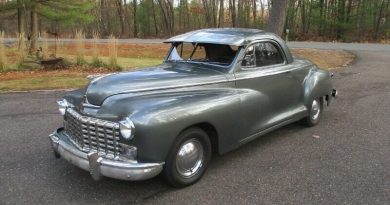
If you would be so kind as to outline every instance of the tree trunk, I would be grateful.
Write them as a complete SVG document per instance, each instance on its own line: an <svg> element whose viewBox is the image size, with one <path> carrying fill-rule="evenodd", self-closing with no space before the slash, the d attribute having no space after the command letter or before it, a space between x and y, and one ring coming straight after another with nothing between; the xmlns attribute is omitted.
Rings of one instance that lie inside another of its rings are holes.
<svg viewBox="0 0 390 205"><path fill-rule="evenodd" d="M252 2L253 6L252 10L253 20L252 26L255 27L256 27L256 23L257 11L257 7L256 0L253 0Z"/></svg>
<svg viewBox="0 0 390 205"><path fill-rule="evenodd" d="M126 2L125 0L124 1L120 0L117 0L116 3L117 10L120 21L121 29L121 37L128 37L128 32L127 25L125 20L125 16L124 5Z"/></svg>
<svg viewBox="0 0 390 205"><path fill-rule="evenodd" d="M350 19L350 16L352 8L352 0L348 0L347 12L346 17L346 22L348 23Z"/></svg>
<svg viewBox="0 0 390 205"><path fill-rule="evenodd" d="M158 36L158 29L156 15L155 5L154 0L151 1L153 16L154 25L155 31L155 35Z"/></svg>
<svg viewBox="0 0 390 205"><path fill-rule="evenodd" d="M18 31L19 35L25 35L25 16L24 7L24 3L23 3L19 0L18 1L17 5L18 7L17 11L18 17ZM18 44L18 49L21 49L23 46L21 41L19 39Z"/></svg>
<svg viewBox="0 0 390 205"><path fill-rule="evenodd" d="M231 14L232 22L232 27L236 27L237 25L236 10L236 1L234 0L229 0L229 5Z"/></svg>
<svg viewBox="0 0 390 205"><path fill-rule="evenodd" d="M307 20L306 32L310 31L310 24L312 16L313 4L313 3L311 0L309 6L309 11L308 15Z"/></svg>
<svg viewBox="0 0 390 205"><path fill-rule="evenodd" d="M185 27L186 31L187 31L191 29L190 24L190 14L189 10L188 1L185 1L186 5L186 20Z"/></svg>
<svg viewBox="0 0 390 205"><path fill-rule="evenodd" d="M33 5L31 7L31 24L30 28L31 28L30 42L30 46L29 53L30 55L34 55L37 50L38 31L38 17L36 5L34 2Z"/></svg>
<svg viewBox="0 0 390 205"><path fill-rule="evenodd" d="M380 9L379 14L377 18L376 24L375 25L375 29L374 38L377 39L378 37L379 28L382 15L383 11L384 6L385 8L384 2L385 4L385 0L382 0L382 3L380 5Z"/></svg>
<svg viewBox="0 0 390 205"><path fill-rule="evenodd" d="M210 12L210 5L208 4L209 0L202 0L203 8L205 12L206 22L208 26L208 27L212 27L212 22L211 17L212 19Z"/></svg>
<svg viewBox="0 0 390 205"><path fill-rule="evenodd" d="M322 22L323 22L324 10L324 0L319 0L320 12L320 22ZM319 24L318 33L321 37L322 34L323 24L321 23Z"/></svg>
<svg viewBox="0 0 390 205"><path fill-rule="evenodd" d="M236 21L237 25L235 26L239 27L242 27L242 22L243 10L242 12L243 4L242 6L243 2L238 2L237 5L237 15L236 13L237 23Z"/></svg>
<svg viewBox="0 0 390 205"><path fill-rule="evenodd" d="M217 27L217 17L218 11L217 6L218 8L218 4L217 0L212 0L212 6L213 22L213 27Z"/></svg>
<svg viewBox="0 0 390 205"><path fill-rule="evenodd" d="M283 30L285 22L287 12L288 0L281 0L277 1L273 1L271 10L266 29L267 31L272 32L280 36L283 34Z"/></svg>
<svg viewBox="0 0 390 205"><path fill-rule="evenodd" d="M262 27L264 24L264 10L265 10L264 6L263 1L260 1L261 15L261 23Z"/></svg>
<svg viewBox="0 0 390 205"><path fill-rule="evenodd" d="M219 10L219 14L218 27L223 27L224 21L224 0L220 0Z"/></svg>
<svg viewBox="0 0 390 205"><path fill-rule="evenodd" d="M25 33L25 16L24 7L23 9L24 5L24 4L19 1L21 0L18 0L18 4L17 2L18 7L17 11L18 17L18 33L21 34L21 33Z"/></svg>
<svg viewBox="0 0 390 205"><path fill-rule="evenodd" d="M306 9L305 0L300 0L299 3L300 3L301 17L301 34L305 35L306 31L306 22L307 24L306 17Z"/></svg>
<svg viewBox="0 0 390 205"><path fill-rule="evenodd" d="M179 32L182 32L184 30L185 24L185 16L184 11L185 1L187 0L180 0L179 3L180 3L179 6L179 17L178 22Z"/></svg>
<svg viewBox="0 0 390 205"><path fill-rule="evenodd" d="M168 14L169 14L170 26L171 33L174 34L175 32L175 20L173 4L173 0L167 0L168 10L169 11Z"/></svg>
<svg viewBox="0 0 390 205"><path fill-rule="evenodd" d="M164 25L164 27L170 36L172 33L170 28L170 24L169 19L167 12L168 13L166 10L165 1L163 0L158 0L161 11L163 21Z"/></svg>
<svg viewBox="0 0 390 205"><path fill-rule="evenodd" d="M134 37L138 37L138 29L137 14L137 0L133 0L133 35Z"/></svg>

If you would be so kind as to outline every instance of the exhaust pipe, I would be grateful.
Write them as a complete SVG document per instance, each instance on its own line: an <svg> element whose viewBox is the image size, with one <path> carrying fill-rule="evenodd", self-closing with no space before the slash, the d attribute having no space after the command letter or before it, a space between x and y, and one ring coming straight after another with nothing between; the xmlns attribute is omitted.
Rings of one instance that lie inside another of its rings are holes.
<svg viewBox="0 0 390 205"><path fill-rule="evenodd" d="M336 89L333 89L331 95L333 96L331 97L337 98L338 92Z"/></svg>

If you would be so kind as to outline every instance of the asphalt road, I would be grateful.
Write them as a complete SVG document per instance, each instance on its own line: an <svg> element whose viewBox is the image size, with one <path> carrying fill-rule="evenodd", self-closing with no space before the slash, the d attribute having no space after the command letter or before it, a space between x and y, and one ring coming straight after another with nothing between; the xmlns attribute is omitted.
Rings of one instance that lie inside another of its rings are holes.
<svg viewBox="0 0 390 205"><path fill-rule="evenodd" d="M55 101L62 96L63 92L10 93L0 94L0 204L131 204L135 203L146 204L390 204L390 52L378 51L354 51L357 57L352 66L336 71L334 82L341 95L325 112L320 125L312 128L306 128L296 124L289 125L256 140L226 155L214 157L208 170L201 181L194 185L183 189L175 189L170 187L159 177L144 182L126 182L106 178L98 182L93 182L88 173L73 166L62 159L54 159L47 135L61 124L61 118L57 112Z"/></svg>

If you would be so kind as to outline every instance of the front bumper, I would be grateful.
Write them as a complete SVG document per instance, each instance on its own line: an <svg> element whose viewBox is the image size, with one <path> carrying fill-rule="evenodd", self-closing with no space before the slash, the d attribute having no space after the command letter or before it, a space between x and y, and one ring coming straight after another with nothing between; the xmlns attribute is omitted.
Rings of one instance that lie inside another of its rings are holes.
<svg viewBox="0 0 390 205"><path fill-rule="evenodd" d="M62 157L71 163L75 165L84 170L89 171L93 179L97 180L104 176L117 179L135 181L148 179L157 176L162 170L164 163L149 163L127 162L106 159L100 156L95 152L86 153L81 151L72 144L64 133L63 129L61 128L49 135L49 137L56 157Z"/></svg>

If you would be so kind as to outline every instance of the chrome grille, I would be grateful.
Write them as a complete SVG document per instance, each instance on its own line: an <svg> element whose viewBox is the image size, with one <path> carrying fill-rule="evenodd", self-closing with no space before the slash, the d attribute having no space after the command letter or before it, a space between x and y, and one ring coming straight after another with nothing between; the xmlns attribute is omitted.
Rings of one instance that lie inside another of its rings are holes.
<svg viewBox="0 0 390 205"><path fill-rule="evenodd" d="M65 117L65 130L71 140L80 149L85 152L96 151L100 154L105 154L109 158L118 156L120 151L119 140L119 124L114 122L107 121L82 115L70 107L66 112Z"/></svg>

